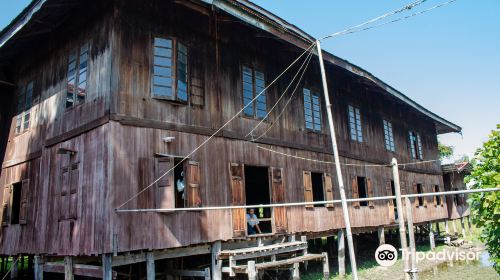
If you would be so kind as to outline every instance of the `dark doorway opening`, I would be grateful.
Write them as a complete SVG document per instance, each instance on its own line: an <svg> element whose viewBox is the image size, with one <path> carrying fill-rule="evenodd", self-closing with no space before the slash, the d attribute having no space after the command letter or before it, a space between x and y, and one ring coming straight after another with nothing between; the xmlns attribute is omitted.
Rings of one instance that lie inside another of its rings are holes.
<svg viewBox="0 0 500 280"><path fill-rule="evenodd" d="M271 200L269 181L269 170L267 167L245 166L245 185L246 205L270 204ZM271 208L258 208L253 210L255 210L255 214L259 220L259 227L262 233L272 233L272 215Z"/></svg>
<svg viewBox="0 0 500 280"><path fill-rule="evenodd" d="M323 174L321 173L311 173L311 178L313 190L313 201L324 201L325 199L323 181ZM315 204L314 207L323 207L326 205L322 204Z"/></svg>
<svg viewBox="0 0 500 280"><path fill-rule="evenodd" d="M366 179L366 177L357 177L358 188L358 192L359 198L367 198ZM360 206L368 206L368 201L360 201Z"/></svg>
<svg viewBox="0 0 500 280"><path fill-rule="evenodd" d="M394 212L395 219L396 221L398 220L398 216L397 207L396 199L394 197L392 205ZM395 196L395 184L393 180L391 180L391 192L393 192L389 195L394 196Z"/></svg>
<svg viewBox="0 0 500 280"><path fill-rule="evenodd" d="M181 158L175 158L174 161L174 178L175 186L174 190L175 208L184 208L185 206L185 198L186 184L184 168L184 164L181 164L182 160Z"/></svg>
<svg viewBox="0 0 500 280"><path fill-rule="evenodd" d="M12 203L11 224L19 224L19 220L21 196L22 183L21 182L13 184L13 190L12 195L13 193L12 199Z"/></svg>

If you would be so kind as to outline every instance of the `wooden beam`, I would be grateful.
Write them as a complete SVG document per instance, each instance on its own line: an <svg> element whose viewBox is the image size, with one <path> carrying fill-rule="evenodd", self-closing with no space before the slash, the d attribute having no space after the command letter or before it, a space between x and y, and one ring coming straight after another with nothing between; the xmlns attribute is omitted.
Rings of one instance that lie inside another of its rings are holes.
<svg viewBox="0 0 500 280"><path fill-rule="evenodd" d="M147 280L154 280L155 278L155 263L154 256L152 252L147 252L146 255L146 266L147 276Z"/></svg>
<svg viewBox="0 0 500 280"><path fill-rule="evenodd" d="M102 274L101 273L102 277L105 280L111 280L113 277L114 272L112 270L113 262L112 264L113 260L112 254L103 254L102 257L102 270L101 268Z"/></svg>
<svg viewBox="0 0 500 280"><path fill-rule="evenodd" d="M89 265L79 264L73 264L73 275L88 277L103 279L116 279L117 273L114 271L109 270L109 278L104 278L103 272L104 274L103 268L100 266ZM59 273L61 274L65 273L65 263L46 262L48 263L43 264L43 272L55 273Z"/></svg>
<svg viewBox="0 0 500 280"><path fill-rule="evenodd" d="M153 251L154 260L159 260L163 259L176 258L198 255L209 254L211 253L211 245L200 245L199 246L176 248L168 249L160 251ZM141 262L146 262L146 253L138 253L135 254L120 255L112 258L113 261L112 264L113 267L119 266L128 265Z"/></svg>
<svg viewBox="0 0 500 280"><path fill-rule="evenodd" d="M382 226L378 227L378 232L379 246L385 244L385 233L384 228L385 227Z"/></svg>
<svg viewBox="0 0 500 280"><path fill-rule="evenodd" d="M257 271L255 265L255 261L251 260L252 261L248 261L247 272L248 276L248 280L257 280Z"/></svg>
<svg viewBox="0 0 500 280"><path fill-rule="evenodd" d="M221 271L222 265L222 260L218 260L217 257L218 254L221 250L221 241L217 241L212 244L211 251L211 258L212 278L214 280L221 280L222 278L222 269Z"/></svg>
<svg viewBox="0 0 500 280"><path fill-rule="evenodd" d="M34 258L34 279L37 280L43 280L43 258L38 255L35 255Z"/></svg>
<svg viewBox="0 0 500 280"><path fill-rule="evenodd" d="M208 274L208 279L210 279L210 270L211 269L207 268L203 270L173 270L168 272L168 275L176 276L191 277L201 277L206 278Z"/></svg>
<svg viewBox="0 0 500 280"><path fill-rule="evenodd" d="M344 277L345 275L345 240L344 233L343 229L339 229L338 232L337 238L338 246L338 258L339 272L339 276Z"/></svg>
<svg viewBox="0 0 500 280"><path fill-rule="evenodd" d="M65 257L64 258L64 268L65 280L72 280L74 279L73 264L73 260L71 256L67 256Z"/></svg>

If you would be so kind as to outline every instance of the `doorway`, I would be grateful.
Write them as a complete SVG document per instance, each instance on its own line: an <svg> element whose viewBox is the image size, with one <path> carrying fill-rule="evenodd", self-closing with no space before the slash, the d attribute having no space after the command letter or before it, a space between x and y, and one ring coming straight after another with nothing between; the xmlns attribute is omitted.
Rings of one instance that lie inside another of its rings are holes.
<svg viewBox="0 0 500 280"><path fill-rule="evenodd" d="M249 166L245 165L244 169L245 175L245 187L246 205L271 204L271 195L269 181L269 167ZM259 227L262 233L272 233L272 212L271 208L255 208L255 214L259 221Z"/></svg>

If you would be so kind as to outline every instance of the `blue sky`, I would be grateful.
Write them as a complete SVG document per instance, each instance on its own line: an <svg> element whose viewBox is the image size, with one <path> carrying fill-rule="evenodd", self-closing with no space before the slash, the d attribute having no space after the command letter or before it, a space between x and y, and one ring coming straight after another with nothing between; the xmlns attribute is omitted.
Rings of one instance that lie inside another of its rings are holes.
<svg viewBox="0 0 500 280"><path fill-rule="evenodd" d="M410 19L371 30L335 38L324 42L323 48L365 69L427 108L450 121L463 127L463 137L458 134L447 134L440 137L441 141L456 147L456 153L472 155L476 149L486 140L489 133L500 121L500 25L500 0L458 0L451 4L422 15ZM320 37L352 26L400 7L413 1L389 0L370 1L366 0L337 1L327 0L275 0L271 1L253 0L258 4L316 37ZM20 0L11 1L3 0L0 5L0 27L7 25L30 1ZM418 9L424 9L447 0L430 0Z"/></svg>

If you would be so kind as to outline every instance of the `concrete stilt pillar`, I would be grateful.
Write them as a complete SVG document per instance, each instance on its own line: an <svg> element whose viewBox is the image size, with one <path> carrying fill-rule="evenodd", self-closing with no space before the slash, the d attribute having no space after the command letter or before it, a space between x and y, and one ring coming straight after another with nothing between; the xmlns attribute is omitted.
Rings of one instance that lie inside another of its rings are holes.
<svg viewBox="0 0 500 280"><path fill-rule="evenodd" d="M147 276L147 280L155 280L156 276L155 263L154 256L153 252L147 252L146 255L146 266Z"/></svg>
<svg viewBox="0 0 500 280"><path fill-rule="evenodd" d="M300 276L299 263L295 263L293 264L293 268L292 279L295 280L300 280Z"/></svg>
<svg viewBox="0 0 500 280"><path fill-rule="evenodd" d="M248 280L257 280L257 272L255 266L255 261L251 260L253 261L248 261L247 266L247 268ZM295 279L297 278L292 278Z"/></svg>
<svg viewBox="0 0 500 280"><path fill-rule="evenodd" d="M37 280L43 280L43 260L39 255L35 255L37 256L34 256L34 279Z"/></svg>
<svg viewBox="0 0 500 280"><path fill-rule="evenodd" d="M384 228L385 227L382 226L378 227L378 232L379 246L385 244L385 235Z"/></svg>
<svg viewBox="0 0 500 280"><path fill-rule="evenodd" d="M65 280L72 280L74 279L73 266L73 258L70 256L66 256L64 259L64 268Z"/></svg>
<svg viewBox="0 0 500 280"><path fill-rule="evenodd" d="M452 223L453 231L454 235L458 235L458 232L456 224L456 220L453 220Z"/></svg>
<svg viewBox="0 0 500 280"><path fill-rule="evenodd" d="M102 257L103 275L103 280L111 280L113 279L112 268L112 254L103 254Z"/></svg>
<svg viewBox="0 0 500 280"><path fill-rule="evenodd" d="M339 272L339 276L343 277L344 275L345 277L345 235L343 229L339 229L338 232L337 238L338 246L338 258Z"/></svg>
<svg viewBox="0 0 500 280"><path fill-rule="evenodd" d="M218 254L221 250L221 241L217 241L215 242L214 242L211 248L211 252L212 264L211 266L212 270L212 279L215 280L221 280L222 278L222 260L217 260L217 256Z"/></svg>
<svg viewBox="0 0 500 280"><path fill-rule="evenodd" d="M467 216L467 221L468 229L469 233L471 233L472 227L470 219L470 216Z"/></svg>
<svg viewBox="0 0 500 280"><path fill-rule="evenodd" d="M460 220L462 232L462 237L465 238L466 238L466 231L464 222L464 218L462 217L461 216Z"/></svg>
<svg viewBox="0 0 500 280"><path fill-rule="evenodd" d="M445 243L448 244L451 242L450 236L449 225L449 221L447 220L445 220L445 227L446 239Z"/></svg>

